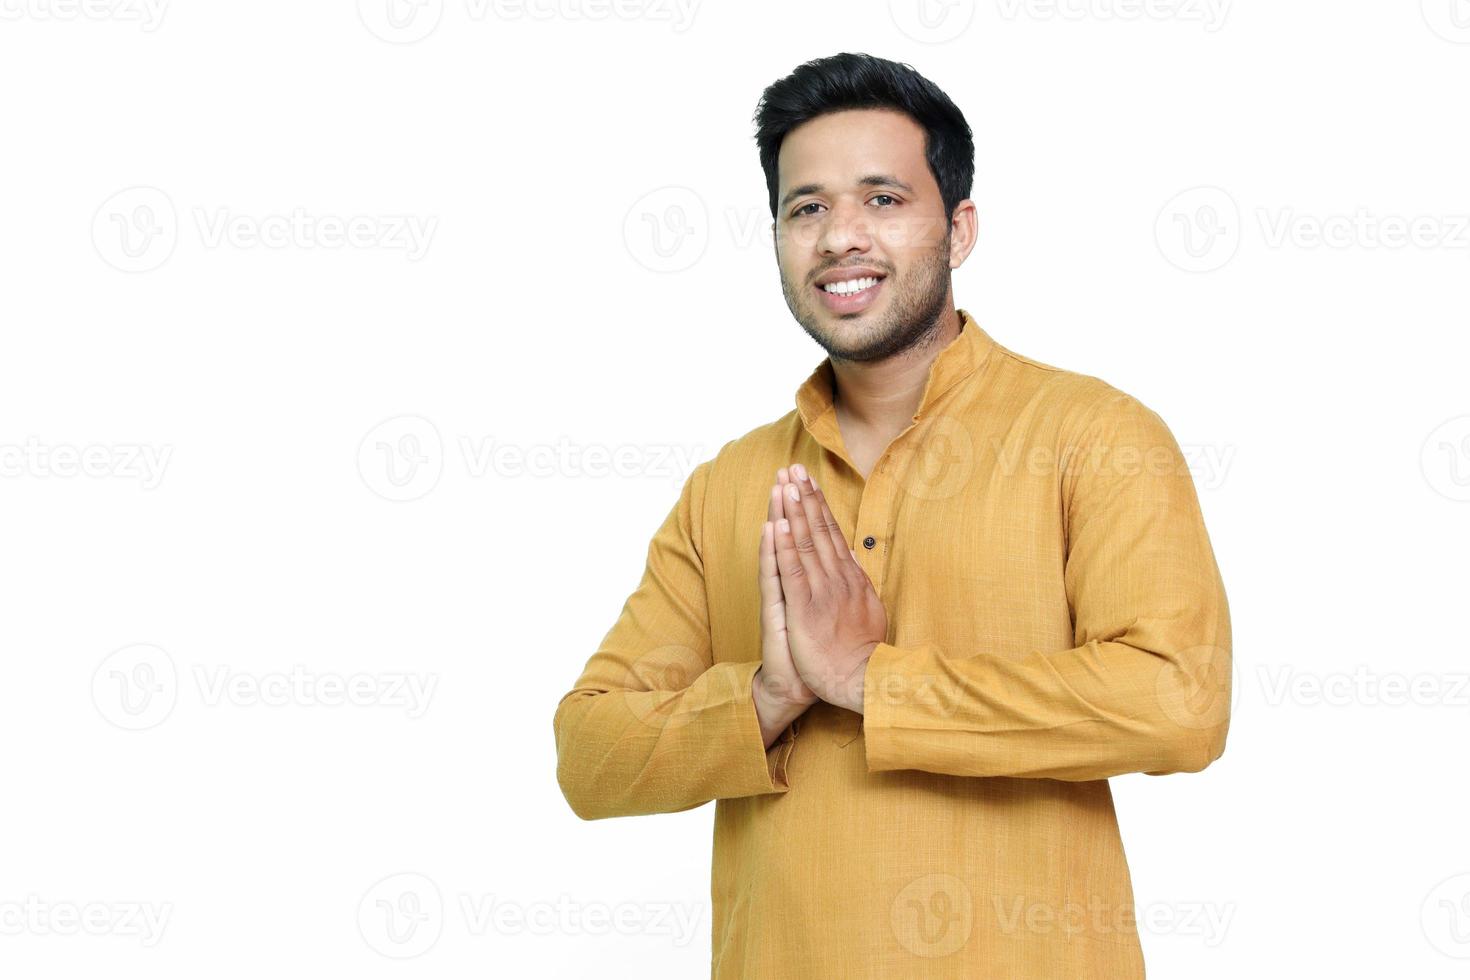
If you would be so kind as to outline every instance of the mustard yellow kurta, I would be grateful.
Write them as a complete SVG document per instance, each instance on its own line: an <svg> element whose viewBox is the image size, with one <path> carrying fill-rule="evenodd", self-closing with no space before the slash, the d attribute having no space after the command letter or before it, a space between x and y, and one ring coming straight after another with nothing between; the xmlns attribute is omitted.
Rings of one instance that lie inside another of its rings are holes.
<svg viewBox="0 0 1470 980"><path fill-rule="evenodd" d="M1229 722L1231 641L1227 601L1186 461L1165 422L1142 402L1097 378L1037 362L999 345L962 309L962 332L933 361L915 418L863 480L846 453L832 404L833 374L825 359L800 386L794 411L739 438L696 467L650 544L643 578L554 715L559 784L574 811L585 819L686 810L716 799L712 876L713 978L1143 978L1130 879L1106 777L1198 771L1222 754ZM863 714L817 702L765 749L752 699L750 679L760 664L757 568L759 539L776 470L799 461L815 476L888 613L889 634L866 666Z"/></svg>

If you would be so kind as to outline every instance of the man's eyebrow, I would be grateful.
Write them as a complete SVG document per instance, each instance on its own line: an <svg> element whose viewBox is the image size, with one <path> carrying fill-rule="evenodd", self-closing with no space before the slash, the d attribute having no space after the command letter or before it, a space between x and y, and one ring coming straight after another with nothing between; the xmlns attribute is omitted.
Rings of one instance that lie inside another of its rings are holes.
<svg viewBox="0 0 1470 980"><path fill-rule="evenodd" d="M888 186L898 188L910 194L914 193L911 187L894 176L885 174L870 174L859 178L858 184L862 186ZM818 193L824 190L823 185L813 183L799 186L793 189L784 196L780 206L784 208L797 198L810 193Z"/></svg>

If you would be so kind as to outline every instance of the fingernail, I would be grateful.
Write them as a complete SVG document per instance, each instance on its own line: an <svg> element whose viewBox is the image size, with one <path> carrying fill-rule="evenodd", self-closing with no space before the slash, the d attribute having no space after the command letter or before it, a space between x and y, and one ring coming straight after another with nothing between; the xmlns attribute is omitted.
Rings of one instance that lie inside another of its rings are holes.
<svg viewBox="0 0 1470 980"><path fill-rule="evenodd" d="M788 484L787 497L792 501L799 501L800 499L799 491L796 484Z"/></svg>
<svg viewBox="0 0 1470 980"><path fill-rule="evenodd" d="M814 477L809 480L814 491L818 489L818 484Z"/></svg>
<svg viewBox="0 0 1470 980"><path fill-rule="evenodd" d="M807 475L804 466L801 464L797 463L792 465L792 470L798 479L807 479Z"/></svg>

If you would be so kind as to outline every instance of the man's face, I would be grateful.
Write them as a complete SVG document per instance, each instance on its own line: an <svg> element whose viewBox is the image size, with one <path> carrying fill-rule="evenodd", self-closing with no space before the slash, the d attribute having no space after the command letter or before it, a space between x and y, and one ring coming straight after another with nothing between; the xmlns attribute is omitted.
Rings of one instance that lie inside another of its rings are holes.
<svg viewBox="0 0 1470 980"><path fill-rule="evenodd" d="M774 234L783 293L794 318L830 356L856 361L880 360L910 347L934 327L950 305L951 236L949 218L925 156L925 131L907 115L887 109L856 109L826 114L796 127L783 140L778 158L779 188ZM844 284L835 292L822 286L835 281Z"/></svg>

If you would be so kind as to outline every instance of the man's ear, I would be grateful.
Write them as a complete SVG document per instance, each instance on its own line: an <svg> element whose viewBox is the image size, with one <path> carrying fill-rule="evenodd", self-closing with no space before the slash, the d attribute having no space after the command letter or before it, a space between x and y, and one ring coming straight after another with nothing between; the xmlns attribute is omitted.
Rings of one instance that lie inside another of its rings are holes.
<svg viewBox="0 0 1470 980"><path fill-rule="evenodd" d="M959 268L971 253L977 242L978 236L978 213L976 207L971 199L965 199L958 203L952 216L950 229L951 243L950 265L953 270Z"/></svg>

